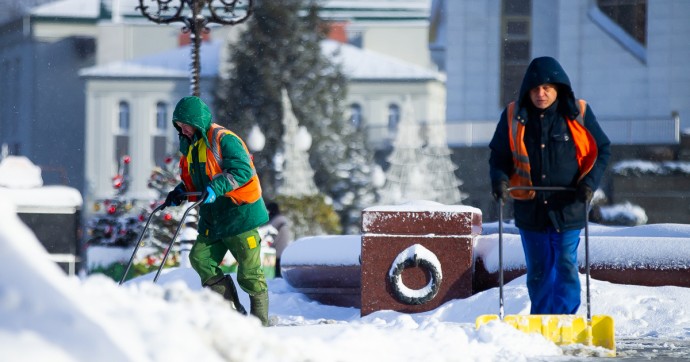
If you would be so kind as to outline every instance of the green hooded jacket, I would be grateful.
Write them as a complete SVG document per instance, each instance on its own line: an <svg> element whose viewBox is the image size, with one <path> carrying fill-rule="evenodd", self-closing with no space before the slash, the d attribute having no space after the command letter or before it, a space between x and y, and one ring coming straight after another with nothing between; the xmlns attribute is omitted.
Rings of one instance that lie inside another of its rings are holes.
<svg viewBox="0 0 690 362"><path fill-rule="evenodd" d="M198 230L200 234L212 238L222 238L237 235L255 228L268 222L268 213L262 197L252 204L237 205L229 198L222 195L247 183L253 175L249 157L238 137L228 134L221 138L222 165L220 165L224 172L228 173L228 177L217 177L213 180L207 175L205 162L200 162L198 153L200 142L204 142L209 148L209 141L206 135L212 123L212 117L209 108L200 98L193 96L183 97L177 104L172 117L174 127L178 130L180 144L179 150L183 155L188 156L191 178L196 190L203 192L209 185L218 197L214 203L200 205ZM182 133L176 122L182 123L192 126L197 129L192 140Z"/></svg>

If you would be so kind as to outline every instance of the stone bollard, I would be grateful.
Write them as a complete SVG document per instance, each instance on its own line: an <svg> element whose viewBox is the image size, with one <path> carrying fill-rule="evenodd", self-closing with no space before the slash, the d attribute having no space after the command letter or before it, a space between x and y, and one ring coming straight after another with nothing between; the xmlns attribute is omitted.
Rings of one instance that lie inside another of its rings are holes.
<svg viewBox="0 0 690 362"><path fill-rule="evenodd" d="M362 215L361 281L361 316L380 310L391 310L407 313L416 313L432 310L450 300L472 296L473 251L473 238L481 233L481 210L467 206L449 206L431 202L423 201L395 206L380 206L364 209Z"/></svg>

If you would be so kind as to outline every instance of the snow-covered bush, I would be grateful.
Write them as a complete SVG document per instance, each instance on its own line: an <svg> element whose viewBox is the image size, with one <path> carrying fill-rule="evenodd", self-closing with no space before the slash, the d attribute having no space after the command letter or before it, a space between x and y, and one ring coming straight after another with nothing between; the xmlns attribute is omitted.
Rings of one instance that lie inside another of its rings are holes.
<svg viewBox="0 0 690 362"><path fill-rule="evenodd" d="M328 203L325 197L321 194L297 197L287 196L278 196L275 201L280 205L281 211L291 222L292 231L295 239L307 236L326 235L338 235L342 233L342 229L339 216L334 209L332 204Z"/></svg>
<svg viewBox="0 0 690 362"><path fill-rule="evenodd" d="M681 174L690 174L690 162L676 161L655 162L639 160L624 160L613 165L612 170L614 174L625 176L638 176L646 174L668 175Z"/></svg>
<svg viewBox="0 0 690 362"><path fill-rule="evenodd" d="M646 224L648 218L645 211L640 206L631 204L629 201L622 204L619 204L598 206L598 211L601 218L600 223L608 225L633 226Z"/></svg>

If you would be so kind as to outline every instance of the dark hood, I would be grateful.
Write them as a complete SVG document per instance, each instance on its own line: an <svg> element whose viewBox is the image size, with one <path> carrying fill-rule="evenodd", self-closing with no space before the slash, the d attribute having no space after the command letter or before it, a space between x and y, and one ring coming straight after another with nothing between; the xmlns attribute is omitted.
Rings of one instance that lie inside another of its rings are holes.
<svg viewBox="0 0 690 362"><path fill-rule="evenodd" d="M559 112L573 119L579 114L579 112L569 78L564 70L557 60L551 57L540 57L532 60L525 73L521 86L518 101L520 108L527 104L531 104L529 97L529 91L533 88L546 83L555 84L558 86L558 102Z"/></svg>

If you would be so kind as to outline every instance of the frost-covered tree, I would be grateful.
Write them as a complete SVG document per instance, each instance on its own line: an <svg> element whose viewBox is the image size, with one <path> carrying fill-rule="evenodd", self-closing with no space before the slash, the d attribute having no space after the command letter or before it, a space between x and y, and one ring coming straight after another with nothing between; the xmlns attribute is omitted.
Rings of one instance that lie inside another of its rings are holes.
<svg viewBox="0 0 690 362"><path fill-rule="evenodd" d="M285 132L283 136L284 148L284 152L276 155L283 160L276 160L277 165L281 171L282 181L278 187L278 194L286 196L291 196L296 197L317 195L318 191L314 182L314 172L309 162L309 156L308 151L311 145L311 135L307 132L305 127L298 126L298 122L292 110L292 106L286 91L283 91L283 125L285 128Z"/></svg>
<svg viewBox="0 0 690 362"><path fill-rule="evenodd" d="M458 204L467 196L460 192L459 187L462 183L454 174L457 167L450 158L451 153L447 146L444 129L436 124L431 125L427 146L420 136L420 126L415 117L411 97L407 96L403 107L396 137L393 143L393 150L388 159L390 165L385 174L385 183L381 193L382 202L388 204L396 204L413 200L428 200L448 204Z"/></svg>
<svg viewBox="0 0 690 362"><path fill-rule="evenodd" d="M373 202L373 190L369 176L374 154L367 148L362 130L357 129L345 118L342 101L346 98L346 79L339 66L322 52L321 41L326 38L328 27L318 16L318 4L314 1L297 0L275 1L261 0L256 2L254 13L247 23L247 28L238 41L230 45L230 64L227 76L220 78L216 90L215 108L218 121L243 137L247 136L251 128L256 125L266 137L265 147L254 155L255 164L261 177L263 190L267 198L275 198L281 174L275 163L275 154L284 153L281 90L286 88L293 107L293 111L302 126L306 127L313 138L309 161L315 172L314 180L319 190L330 198L348 233L353 225L358 226L360 210Z"/></svg>
<svg viewBox="0 0 690 362"><path fill-rule="evenodd" d="M387 160L390 165L386 172L385 183L381 192L381 202L387 204L394 204L417 199L428 199L428 192L426 168L422 161L421 150L423 146L423 141L420 137L420 126L415 117L411 101L407 99L403 104L400 120L395 138L393 142L393 149Z"/></svg>
<svg viewBox="0 0 690 362"><path fill-rule="evenodd" d="M459 167L453 163L450 157L452 153L447 144L445 124L441 121L428 124L429 129L428 136L428 144L421 150L422 158L429 176L430 185L429 189L430 199L439 202L446 204L460 204L468 195L460 191L460 186L464 183L456 177L455 172Z"/></svg>

